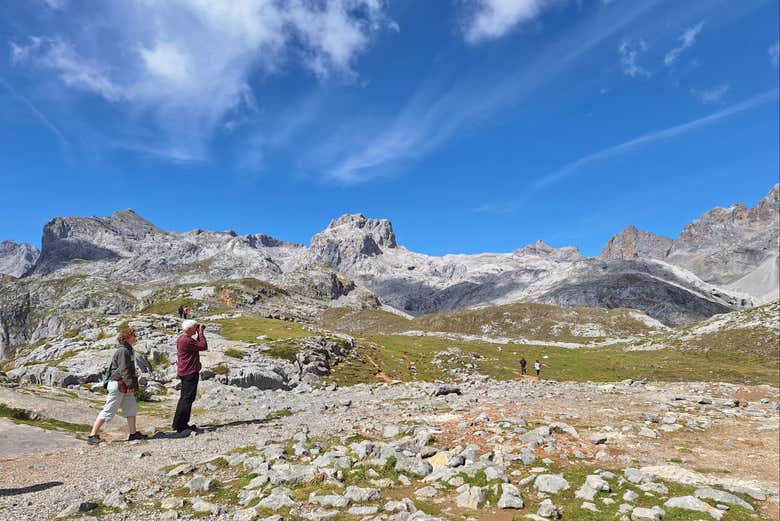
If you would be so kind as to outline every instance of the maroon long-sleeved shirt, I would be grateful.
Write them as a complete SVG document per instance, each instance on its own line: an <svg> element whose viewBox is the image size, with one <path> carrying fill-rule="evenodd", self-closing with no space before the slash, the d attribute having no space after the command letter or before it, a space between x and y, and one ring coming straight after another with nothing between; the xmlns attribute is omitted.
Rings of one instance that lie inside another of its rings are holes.
<svg viewBox="0 0 780 521"><path fill-rule="evenodd" d="M208 348L206 339L204 335L199 336L197 340L187 335L183 334L177 339L177 372L178 376L186 376L200 371L201 367L199 352L204 351Z"/></svg>

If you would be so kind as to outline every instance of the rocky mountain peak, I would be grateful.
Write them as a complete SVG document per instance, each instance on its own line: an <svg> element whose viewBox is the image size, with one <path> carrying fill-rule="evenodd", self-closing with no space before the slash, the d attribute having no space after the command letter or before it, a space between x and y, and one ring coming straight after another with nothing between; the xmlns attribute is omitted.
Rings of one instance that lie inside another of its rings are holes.
<svg viewBox="0 0 780 521"><path fill-rule="evenodd" d="M359 213L357 214L345 214L329 223L327 230L337 230L340 235L349 235L353 234L370 236L376 242L378 246L383 247L393 248L397 247L396 239L391 222L387 219L373 219L367 218Z"/></svg>
<svg viewBox="0 0 780 521"><path fill-rule="evenodd" d="M367 218L361 214L347 214L331 221L327 228L313 237L311 243L311 252L317 258L335 267L341 269L351 266L361 259L381 254L385 248L396 248L397 244L392 225L388 219L373 219Z"/></svg>
<svg viewBox="0 0 780 521"><path fill-rule="evenodd" d="M660 259L664 259L673 242L671 238L638 229L633 225L629 225L621 232L613 236L605 246L600 255L600 258L607 259L619 260L639 258Z"/></svg>
<svg viewBox="0 0 780 521"><path fill-rule="evenodd" d="M20 277L30 269L36 262L40 254L39 250L31 244L25 243L18 243L7 240L0 242L0 274L10 275L14 277Z"/></svg>
<svg viewBox="0 0 780 521"><path fill-rule="evenodd" d="M777 183L770 191L750 212L749 218L753 221L768 221L778 220L780 212L780 183Z"/></svg>
<svg viewBox="0 0 780 521"><path fill-rule="evenodd" d="M35 268L37 273L47 273L72 260L100 260L113 259L135 255L141 243L155 237L161 238L169 234L139 216L130 209L116 212L108 217L56 217L46 224L43 231L41 256Z"/></svg>
<svg viewBox="0 0 780 521"><path fill-rule="evenodd" d="M724 285L737 284L746 276L764 280L758 273L771 272L780 246L778 231L780 220L780 184L776 184L756 206L750 209L740 202L727 208L714 208L686 226L670 248L666 261L688 269L707 282ZM760 295L764 293L757 287L751 294Z"/></svg>
<svg viewBox="0 0 780 521"><path fill-rule="evenodd" d="M578 248L571 246L555 248L541 240L538 240L531 244L515 250L512 254L519 255L536 256L551 257L557 260L579 260L583 257Z"/></svg>

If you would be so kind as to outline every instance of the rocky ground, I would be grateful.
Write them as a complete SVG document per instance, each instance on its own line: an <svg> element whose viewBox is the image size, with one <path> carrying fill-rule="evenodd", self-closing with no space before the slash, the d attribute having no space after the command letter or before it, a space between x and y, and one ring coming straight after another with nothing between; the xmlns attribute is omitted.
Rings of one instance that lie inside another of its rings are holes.
<svg viewBox="0 0 780 521"><path fill-rule="evenodd" d="M538 519L717 520L778 519L778 389L773 387L706 383L660 383L656 382L578 383L528 380L500 382L476 375L454 385L418 382L363 384L341 388L328 384L285 391L223 385L213 379L203 382L193 418L206 432L178 439L166 433L176 395L163 395L159 402L142 402L138 425L155 438L145 442L125 442L121 417L109 424L105 443L93 448L63 426L90 423L102 404L89 390L8 384L0 389L0 403L67 422L44 431L33 421L0 420L0 519L275 519L399 520L472 519L487 520Z"/></svg>

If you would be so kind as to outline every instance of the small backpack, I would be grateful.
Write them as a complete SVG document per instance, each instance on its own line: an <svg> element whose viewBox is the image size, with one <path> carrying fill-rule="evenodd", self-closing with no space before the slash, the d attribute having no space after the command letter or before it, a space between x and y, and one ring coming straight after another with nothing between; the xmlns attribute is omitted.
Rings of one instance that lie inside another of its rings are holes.
<svg viewBox="0 0 780 521"><path fill-rule="evenodd" d="M106 367L104 371L102 384L104 389L107 389L108 385L112 380L117 370L112 370L113 362L113 356L112 359Z"/></svg>

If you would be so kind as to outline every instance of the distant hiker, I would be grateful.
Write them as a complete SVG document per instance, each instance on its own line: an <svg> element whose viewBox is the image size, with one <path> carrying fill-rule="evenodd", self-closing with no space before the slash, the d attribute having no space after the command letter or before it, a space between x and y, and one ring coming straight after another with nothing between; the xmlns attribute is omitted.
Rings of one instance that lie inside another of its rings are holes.
<svg viewBox="0 0 780 521"><path fill-rule="evenodd" d="M182 310L182 318L186 320L187 318L188 320L189 312L189 308L188 306L184 306Z"/></svg>
<svg viewBox="0 0 780 521"><path fill-rule="evenodd" d="M528 374L527 373L527 362L525 358L523 356L520 361L521 374L524 375Z"/></svg>
<svg viewBox="0 0 780 521"><path fill-rule="evenodd" d="M180 305L178 308L178 314L180 319L183 319L184 317L184 306Z"/></svg>
<svg viewBox="0 0 780 521"><path fill-rule="evenodd" d="M174 430L181 433L187 430L198 432L197 427L189 424L192 405L196 398L201 366L199 352L207 350L208 345L204 333L205 326L198 324L193 320L183 320L182 325L182 333L177 342L177 374L181 382L180 396L172 424ZM197 340L192 337L197 333Z"/></svg>
<svg viewBox="0 0 780 521"><path fill-rule="evenodd" d="M534 368L536 372L536 377L540 376L540 373L542 365L541 364L539 360L536 360L534 364Z"/></svg>
<svg viewBox="0 0 780 521"><path fill-rule="evenodd" d="M120 408L127 421L129 434L128 441L147 439L147 436L136 430L136 422L137 406L134 392L139 389L134 359L133 345L137 343L136 332L134 328L129 327L122 330L117 337L118 344L104 378L104 385L108 392L104 408L98 415L88 438L88 444L97 445L101 440L98 434L103 425L112 419Z"/></svg>

